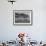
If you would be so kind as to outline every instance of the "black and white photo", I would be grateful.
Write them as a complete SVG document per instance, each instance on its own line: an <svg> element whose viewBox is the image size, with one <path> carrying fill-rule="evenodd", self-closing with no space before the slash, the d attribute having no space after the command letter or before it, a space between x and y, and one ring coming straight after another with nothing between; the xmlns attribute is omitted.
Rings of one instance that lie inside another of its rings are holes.
<svg viewBox="0 0 46 46"><path fill-rule="evenodd" d="M13 13L13 20L14 24L31 24L31 20L32 10L14 10Z"/></svg>

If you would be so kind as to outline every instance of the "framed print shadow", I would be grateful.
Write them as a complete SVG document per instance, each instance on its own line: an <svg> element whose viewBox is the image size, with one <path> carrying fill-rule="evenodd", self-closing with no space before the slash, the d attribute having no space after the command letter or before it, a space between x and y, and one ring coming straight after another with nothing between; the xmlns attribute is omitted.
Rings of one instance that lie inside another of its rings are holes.
<svg viewBox="0 0 46 46"><path fill-rule="evenodd" d="M32 25L32 10L13 10L13 24L16 25Z"/></svg>

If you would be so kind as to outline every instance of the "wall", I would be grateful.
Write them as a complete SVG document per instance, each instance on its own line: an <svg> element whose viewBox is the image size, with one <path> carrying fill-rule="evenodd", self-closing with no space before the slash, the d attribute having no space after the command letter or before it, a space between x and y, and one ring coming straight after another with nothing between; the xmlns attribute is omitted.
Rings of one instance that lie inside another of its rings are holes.
<svg viewBox="0 0 46 46"><path fill-rule="evenodd" d="M42 41L46 40L46 0L17 0L16 3L15 2L13 6L10 2L9 2L6 0L0 0L0 40L12 40L10 39L15 40L15 38L16 38L18 33L21 32L25 32L31 35L30 37L34 40L41 41L39 40L44 40ZM24 9L29 10L33 10L33 25L31 26L14 26L13 23L13 10L16 10L14 9L19 10L23 9L26 10Z"/></svg>

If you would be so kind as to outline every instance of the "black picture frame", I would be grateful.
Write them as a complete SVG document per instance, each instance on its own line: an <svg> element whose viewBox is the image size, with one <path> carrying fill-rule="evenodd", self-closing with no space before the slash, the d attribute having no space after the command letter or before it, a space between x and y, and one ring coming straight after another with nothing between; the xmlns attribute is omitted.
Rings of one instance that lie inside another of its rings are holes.
<svg viewBox="0 0 46 46"><path fill-rule="evenodd" d="M33 23L33 11L31 10L13 10L13 25L32 25Z"/></svg>

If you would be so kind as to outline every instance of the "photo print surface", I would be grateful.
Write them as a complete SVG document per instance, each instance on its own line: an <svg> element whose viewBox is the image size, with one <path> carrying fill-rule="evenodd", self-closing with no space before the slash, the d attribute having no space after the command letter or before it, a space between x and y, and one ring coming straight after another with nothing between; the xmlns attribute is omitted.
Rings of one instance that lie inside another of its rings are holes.
<svg viewBox="0 0 46 46"><path fill-rule="evenodd" d="M14 12L14 19L13 17L14 24L31 24L31 10L14 10L13 14Z"/></svg>

